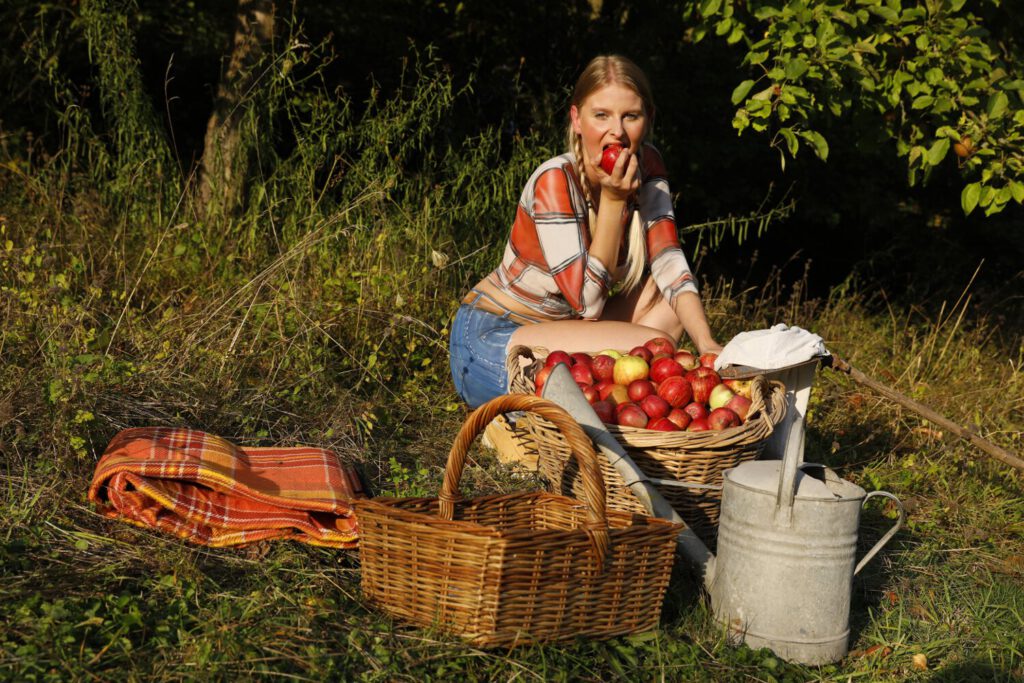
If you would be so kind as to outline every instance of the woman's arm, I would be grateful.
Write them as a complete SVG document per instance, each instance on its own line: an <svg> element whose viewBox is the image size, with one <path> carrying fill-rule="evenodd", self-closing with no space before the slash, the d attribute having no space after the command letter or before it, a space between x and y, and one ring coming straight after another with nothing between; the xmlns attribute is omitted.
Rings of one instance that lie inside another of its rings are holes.
<svg viewBox="0 0 1024 683"><path fill-rule="evenodd" d="M674 309L678 318L682 322L685 332L696 347L699 353L719 353L723 347L713 338L700 297L697 293L690 291L684 291L677 295L674 302Z"/></svg>

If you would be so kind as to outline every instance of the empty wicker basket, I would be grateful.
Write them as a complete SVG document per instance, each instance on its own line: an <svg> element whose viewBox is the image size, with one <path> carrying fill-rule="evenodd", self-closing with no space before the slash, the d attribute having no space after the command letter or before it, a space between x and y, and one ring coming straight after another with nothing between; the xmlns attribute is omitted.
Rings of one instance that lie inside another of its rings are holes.
<svg viewBox="0 0 1024 683"><path fill-rule="evenodd" d="M651 629L658 623L674 557L675 539L682 526L650 517L606 510L604 486L593 447L577 423L556 404L532 396L508 395L494 399L471 414L456 439L449 457L439 498L378 498L356 502L361 535L362 589L367 599L391 615L420 626L441 628L483 646L505 646L583 636L604 637ZM462 499L458 487L469 445L496 415L511 411L528 411L539 416L563 434L578 465L585 502L550 493L521 493Z"/></svg>
<svg viewBox="0 0 1024 683"><path fill-rule="evenodd" d="M743 462L757 458L763 450L767 440L786 413L785 389L780 382L769 382L759 375L752 384L752 404L746 421L740 426L720 431L690 432L665 432L608 424L608 429L686 522L707 543L714 546L721 500L722 472ZM558 430L541 416L528 414L516 420L515 428L526 448L538 454L539 469L555 490L567 495L577 495L581 484L578 470L569 456L569 445ZM542 366L547 350L516 346L510 350L508 365L510 392L528 394L534 393L533 374ZM605 458L599 458L610 509L631 512L643 512L644 508Z"/></svg>

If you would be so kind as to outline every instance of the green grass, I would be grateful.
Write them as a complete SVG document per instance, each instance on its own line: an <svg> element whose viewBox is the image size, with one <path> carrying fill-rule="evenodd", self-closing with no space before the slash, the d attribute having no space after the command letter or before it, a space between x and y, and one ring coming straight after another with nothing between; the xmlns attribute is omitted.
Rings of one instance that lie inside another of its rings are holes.
<svg viewBox="0 0 1024 683"><path fill-rule="evenodd" d="M0 677L11 680L404 680L1009 681L1024 678L1024 503L1020 475L841 376L819 371L807 425L807 459L824 461L866 488L891 490L908 505L909 524L854 583L851 655L833 666L808 667L782 662L769 652L731 647L689 575L675 571L658 631L629 637L484 651L442 634L398 625L370 608L360 596L358 554L280 542L239 549L208 549L98 516L85 497L98 456L116 432L132 425L188 425L250 444L317 443L362 466L378 493L427 494L438 491L449 446L464 418L446 374L446 325L462 290L495 260L502 232L480 228L505 224L525 173L546 152L541 137L502 147L493 131L460 145L442 144L426 132L442 120L459 88L434 71L358 118L281 80L268 85L259 106L290 116L306 136L286 158L264 148L246 210L235 216L204 216L174 181L126 201L71 153L42 160L6 159L0 171L0 655ZM710 318L720 338L783 321L815 331L855 366L1016 452L1022 451L1024 388L1019 320L1004 329L966 294L919 308L884 302L849 285L817 300L777 278L742 290L727 280L704 286ZM515 491L542 485L499 464L493 454L478 446L463 481L469 494ZM880 506L864 513L862 552L892 523L893 510ZM72 140L96 140L85 122L68 119ZM110 183L133 175L115 167L106 171ZM912 666L917 654L927 656L927 670Z"/></svg>

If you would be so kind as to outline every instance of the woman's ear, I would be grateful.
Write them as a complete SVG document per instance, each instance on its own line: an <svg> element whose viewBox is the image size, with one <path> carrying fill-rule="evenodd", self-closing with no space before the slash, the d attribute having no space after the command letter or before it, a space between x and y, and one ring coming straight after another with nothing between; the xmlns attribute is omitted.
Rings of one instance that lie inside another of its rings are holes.
<svg viewBox="0 0 1024 683"><path fill-rule="evenodd" d="M574 133L578 134L582 134L579 111L577 105L572 105L570 108L570 116L572 128Z"/></svg>

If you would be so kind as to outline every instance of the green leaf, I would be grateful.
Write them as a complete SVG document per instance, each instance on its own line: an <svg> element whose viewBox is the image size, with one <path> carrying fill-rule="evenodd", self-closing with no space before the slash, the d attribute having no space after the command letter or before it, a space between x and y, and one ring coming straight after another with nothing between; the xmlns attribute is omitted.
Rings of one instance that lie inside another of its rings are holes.
<svg viewBox="0 0 1024 683"><path fill-rule="evenodd" d="M990 96L987 104L986 111L990 119L995 119L1000 118L1005 113L1008 108L1009 103L1007 95L1002 92L998 92Z"/></svg>
<svg viewBox="0 0 1024 683"><path fill-rule="evenodd" d="M899 23L899 16L896 11L888 7L870 7L868 10L890 23Z"/></svg>
<svg viewBox="0 0 1024 683"><path fill-rule="evenodd" d="M825 138L818 131L805 131L799 135L810 142L814 149L816 156L823 161L827 161L829 151L829 147Z"/></svg>
<svg viewBox="0 0 1024 683"><path fill-rule="evenodd" d="M917 97L913 100L912 105L912 109L921 109L926 108L932 105L934 101L933 97L929 95L924 95Z"/></svg>
<svg viewBox="0 0 1024 683"><path fill-rule="evenodd" d="M1009 186L1013 199L1019 204L1024 203L1024 183L1016 181L1010 181Z"/></svg>
<svg viewBox="0 0 1024 683"><path fill-rule="evenodd" d="M969 215L977 205L980 197L980 183L975 182L964 187L961 194L961 205L965 215Z"/></svg>
<svg viewBox="0 0 1024 683"><path fill-rule="evenodd" d="M721 0L704 0L700 8L701 15L706 18L717 13L721 5Z"/></svg>
<svg viewBox="0 0 1024 683"><path fill-rule="evenodd" d="M739 103L744 100L754 84L755 80L749 79L740 83L732 92L731 101L734 105Z"/></svg>
<svg viewBox="0 0 1024 683"><path fill-rule="evenodd" d="M779 128L779 132L785 140L787 144L788 150L791 156L795 157L798 151L799 143L791 128L787 127Z"/></svg>
<svg viewBox="0 0 1024 683"><path fill-rule="evenodd" d="M801 57L796 57L788 62L785 67L785 75L788 80L798 80L808 69L808 63Z"/></svg>
<svg viewBox="0 0 1024 683"><path fill-rule="evenodd" d="M937 166L947 154L950 147L950 140L947 138L940 138L930 147L926 155L929 164L933 166Z"/></svg>

